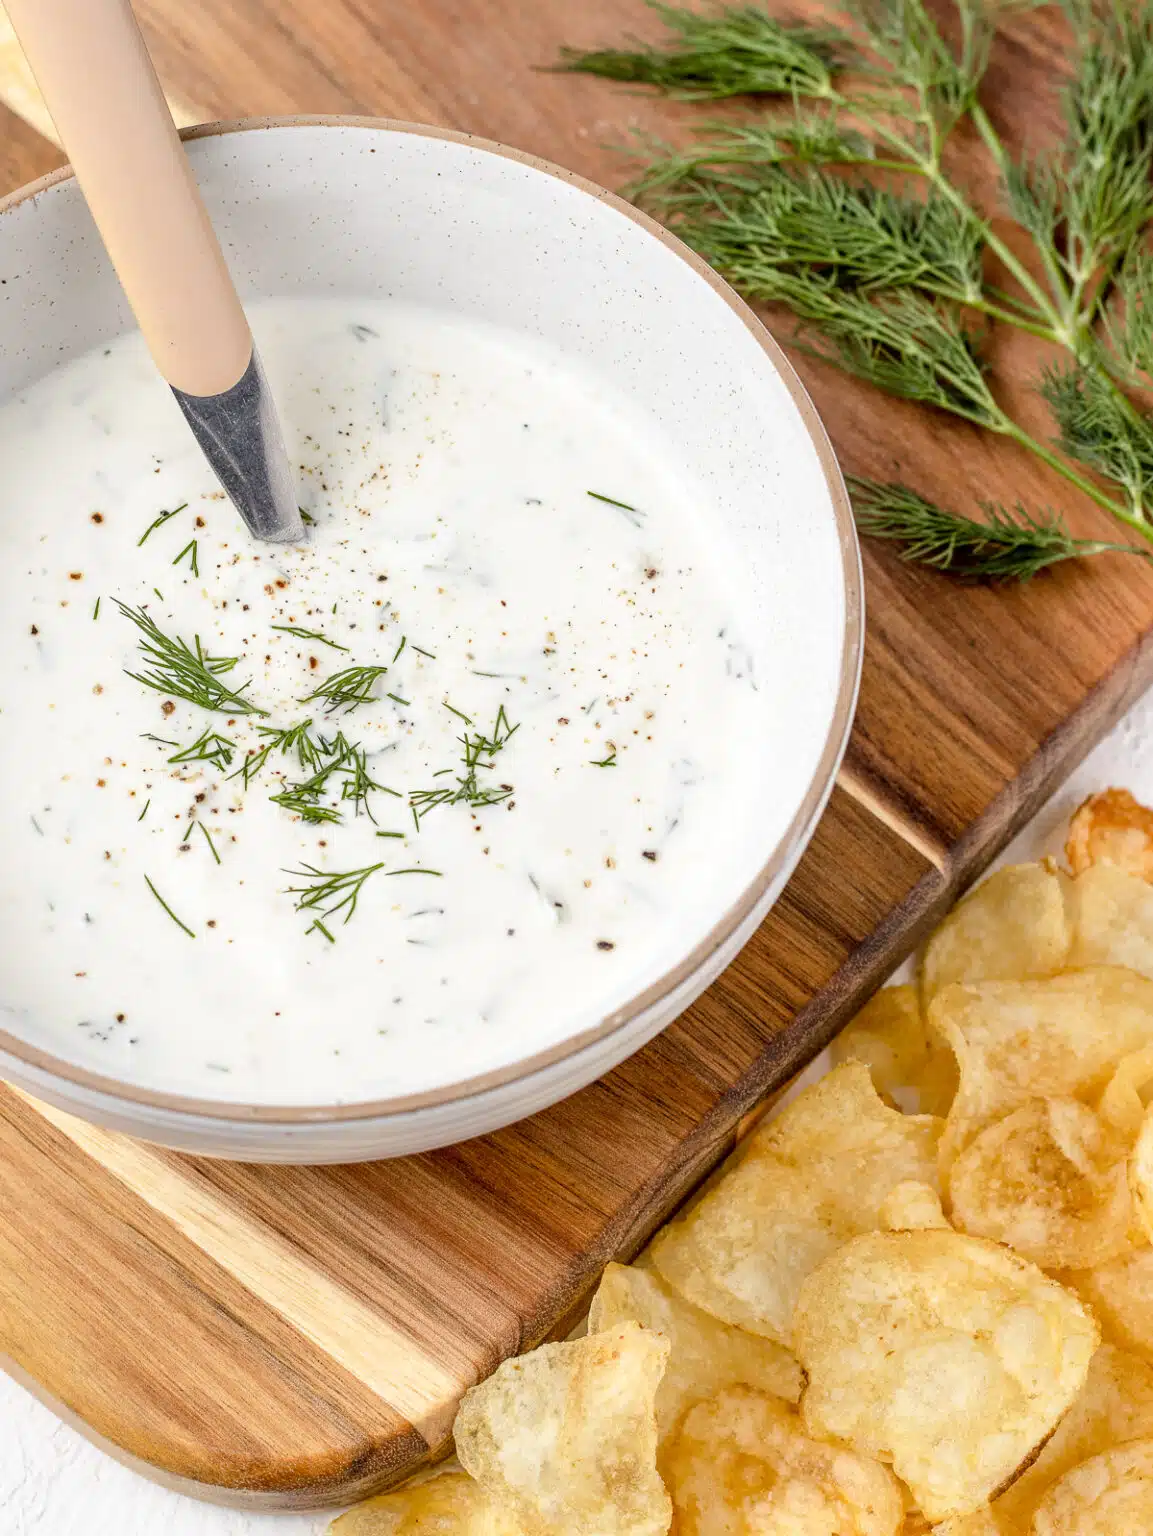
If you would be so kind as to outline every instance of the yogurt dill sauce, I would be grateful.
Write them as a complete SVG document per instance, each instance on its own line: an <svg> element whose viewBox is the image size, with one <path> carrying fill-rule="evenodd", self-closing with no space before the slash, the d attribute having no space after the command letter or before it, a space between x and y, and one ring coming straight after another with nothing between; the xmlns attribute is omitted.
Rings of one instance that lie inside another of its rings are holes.
<svg viewBox="0 0 1153 1536"><path fill-rule="evenodd" d="M256 544L212 479L136 334L60 368L0 409L4 485L0 795L6 853L0 896L0 1000L14 1033L95 1070L168 1091L281 1104L351 1101L428 1089L514 1061L589 1026L675 963L718 912L766 748L766 721L740 622L740 593L710 530L707 505L642 411L525 338L382 302L299 298L254 304L253 325L276 392L310 525L304 547ZM181 642L192 648L193 702L178 693Z"/></svg>

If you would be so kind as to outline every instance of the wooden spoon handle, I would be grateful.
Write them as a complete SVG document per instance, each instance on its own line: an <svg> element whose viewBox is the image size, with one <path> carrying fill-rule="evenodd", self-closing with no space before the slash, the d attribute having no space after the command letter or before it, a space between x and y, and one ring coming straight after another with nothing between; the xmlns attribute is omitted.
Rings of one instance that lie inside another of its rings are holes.
<svg viewBox="0 0 1153 1536"><path fill-rule="evenodd" d="M158 368L169 384L190 395L216 395L237 384L253 355L251 333L128 0L4 0L12 25L24 50L101 235Z"/></svg>

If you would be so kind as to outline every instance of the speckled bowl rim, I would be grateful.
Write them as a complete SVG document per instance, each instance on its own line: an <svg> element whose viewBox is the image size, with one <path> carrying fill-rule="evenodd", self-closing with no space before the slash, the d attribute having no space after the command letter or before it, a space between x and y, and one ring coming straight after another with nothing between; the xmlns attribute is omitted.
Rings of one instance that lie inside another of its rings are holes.
<svg viewBox="0 0 1153 1536"><path fill-rule="evenodd" d="M838 694L826 740L808 791L773 853L727 912L675 967L597 1024L542 1051L496 1069L431 1090L375 1100L320 1106L257 1104L195 1098L144 1088L76 1066L0 1029L0 1049L32 1067L113 1099L209 1120L290 1125L375 1119L457 1102L526 1079L617 1033L684 984L740 927L779 879L788 874L814 829L831 789L852 725L863 657L864 599L860 554L848 494L828 436L807 392L778 344L751 310L707 264L663 226L615 194L567 169L498 142L435 126L367 116L299 115L217 121L181 130L184 141L237 133L300 127L362 128L442 140L494 154L558 179L623 214L680 258L725 301L766 353L791 396L818 458L833 507L842 564L845 629ZM0 200L0 216L74 176L68 164Z"/></svg>

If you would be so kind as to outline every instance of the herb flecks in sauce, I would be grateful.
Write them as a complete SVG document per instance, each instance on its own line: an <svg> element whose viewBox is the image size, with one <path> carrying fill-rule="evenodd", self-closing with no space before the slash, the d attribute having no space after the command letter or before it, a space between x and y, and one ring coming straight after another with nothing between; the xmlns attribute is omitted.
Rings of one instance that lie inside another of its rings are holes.
<svg viewBox="0 0 1153 1536"><path fill-rule="evenodd" d="M197 635L191 648L181 637L170 637L159 628L143 608L134 609L116 599L121 614L135 624L141 633L138 645L151 670L140 673L128 671L127 675L143 685L163 694L184 699L210 711L241 715L263 715L267 713L243 695L246 682L238 689L231 689L219 679L238 665L239 657L210 657L204 650Z"/></svg>
<svg viewBox="0 0 1153 1536"><path fill-rule="evenodd" d="M326 713L331 713L338 710L346 713L374 700L373 688L378 679L388 671L387 666L377 665L349 667L327 678L317 689L299 702L306 703L323 700Z"/></svg>
<svg viewBox="0 0 1153 1536"><path fill-rule="evenodd" d="M512 785L504 784L493 787L482 787L478 774L495 769L495 759L520 727L509 722L505 709L501 704L490 735L468 730L459 738L462 748L464 773L456 776L454 787L443 786L409 792L409 805L418 829L422 818L440 806L463 803L475 809L504 802L515 792ZM446 701L445 706L471 726L472 720ZM449 774L452 770L446 769L433 776L440 777Z"/></svg>
<svg viewBox="0 0 1153 1536"><path fill-rule="evenodd" d="M270 627L275 631L280 631L301 639L314 641L336 650L346 652L349 648L325 636L322 632L298 626L285 624L274 624Z"/></svg>

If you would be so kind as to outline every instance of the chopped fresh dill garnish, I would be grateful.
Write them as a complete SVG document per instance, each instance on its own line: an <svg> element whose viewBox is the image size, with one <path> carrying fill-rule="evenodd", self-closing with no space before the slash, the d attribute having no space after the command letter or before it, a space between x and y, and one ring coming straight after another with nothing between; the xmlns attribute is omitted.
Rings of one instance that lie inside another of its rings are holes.
<svg viewBox="0 0 1153 1536"><path fill-rule="evenodd" d="M241 715L268 714L243 695L246 683L232 690L220 681L221 675L231 671L238 663L238 657L212 657L206 654L197 635L191 648L181 637L168 637L142 608L133 609L116 599L121 614L135 624L142 634L137 644L151 669L142 673L126 672L129 676L148 688L189 701L207 710Z"/></svg>
<svg viewBox="0 0 1153 1536"><path fill-rule="evenodd" d="M366 867L350 871L329 874L309 864L285 872L306 882L302 885L287 888L287 893L298 897L295 906L298 911L316 911L323 917L329 917L344 910L343 922L347 923L355 911L362 888L371 875L383 867L383 861Z"/></svg>
<svg viewBox="0 0 1153 1536"><path fill-rule="evenodd" d="M157 587L153 587L153 591L160 601L164 601L163 595Z"/></svg>
<svg viewBox="0 0 1153 1536"><path fill-rule="evenodd" d="M188 747L168 758L168 763L177 764L198 761L208 761L220 769L229 766L236 749L236 743L213 731L206 729L202 735Z"/></svg>
<svg viewBox="0 0 1153 1536"><path fill-rule="evenodd" d="M279 625L275 624L270 627L277 631L281 631L302 639L311 640L337 650L347 652L348 647L331 640L321 632L293 625Z"/></svg>
<svg viewBox="0 0 1153 1536"><path fill-rule="evenodd" d="M210 835L206 827L203 822L198 821L197 823L207 843L216 863L219 865L221 860Z"/></svg>
<svg viewBox="0 0 1153 1536"><path fill-rule="evenodd" d="M303 522L308 525L312 525L316 522L311 514L305 509L302 507L298 509L300 513Z"/></svg>
<svg viewBox="0 0 1153 1536"><path fill-rule="evenodd" d="M402 706L409 706L411 701L407 700L396 694L390 692L385 696Z"/></svg>
<svg viewBox="0 0 1153 1536"><path fill-rule="evenodd" d="M43 829L37 819L34 815L30 815L30 821L39 836L44 836Z"/></svg>
<svg viewBox="0 0 1153 1536"><path fill-rule="evenodd" d="M175 924L191 938L195 939L196 933L183 922L173 911L161 895L149 877L145 873L144 878L145 882L157 901Z"/></svg>
<svg viewBox="0 0 1153 1536"><path fill-rule="evenodd" d="M641 527L647 515L643 512L631 505L612 497L591 490L586 492L588 496L601 502L614 507L624 512L628 520L636 527Z"/></svg>
<svg viewBox="0 0 1153 1536"><path fill-rule="evenodd" d="M420 867L412 867L403 869L386 871L387 876L418 874L425 874L437 877L443 877L443 872L432 869Z"/></svg>
<svg viewBox="0 0 1153 1536"><path fill-rule="evenodd" d="M393 660L394 664L404 650L407 643L407 638L403 635L394 655Z"/></svg>
<svg viewBox="0 0 1153 1536"><path fill-rule="evenodd" d="M413 643L412 649L429 659L437 659L434 653L431 653L414 644Z"/></svg>
<svg viewBox="0 0 1153 1536"><path fill-rule="evenodd" d="M138 822L143 820L147 813L151 803L149 798L146 802L138 818Z"/></svg>
<svg viewBox="0 0 1153 1536"><path fill-rule="evenodd" d="M501 704L490 736L479 732L467 731L458 739L461 743L464 772L455 774L455 786L409 791L409 803L418 831L422 817L442 805L464 803L473 808L479 808L503 802L513 794L513 786L505 784L490 788L482 788L477 775L482 771L494 769L496 757L519 727L510 723ZM432 775L438 777L453 773L452 769L443 769Z"/></svg>
<svg viewBox="0 0 1153 1536"><path fill-rule="evenodd" d="M319 805L305 786L292 786L269 797L272 803L278 805L292 814L298 815L309 824L338 823L341 819L341 812L335 808Z"/></svg>
<svg viewBox="0 0 1153 1536"><path fill-rule="evenodd" d="M398 831L391 831L377 830L374 835L381 838L403 839L402 840L406 838L406 834Z"/></svg>
<svg viewBox="0 0 1153 1536"><path fill-rule="evenodd" d="M385 788L371 778L366 767L366 752L358 745L349 747L344 758L336 765L344 775L341 799L354 801L354 814L359 815L362 807L370 819L374 819L368 804L368 794Z"/></svg>
<svg viewBox="0 0 1153 1536"><path fill-rule="evenodd" d="M600 760L590 760L590 765L604 768L616 766L616 748L612 747L608 755L604 758Z"/></svg>
<svg viewBox="0 0 1153 1536"><path fill-rule="evenodd" d="M473 719L457 709L446 700L442 700L444 707L464 721L466 725L471 726L473 723Z"/></svg>
<svg viewBox="0 0 1153 1536"><path fill-rule="evenodd" d="M301 767L314 770L320 766L323 756L319 744L308 734L312 723L310 718L286 728L257 727L258 733L268 739L261 748L247 755L241 765L230 777L242 777L246 788L263 767L272 751L278 750L285 755L292 751L296 752Z"/></svg>
<svg viewBox="0 0 1153 1536"><path fill-rule="evenodd" d="M189 503L185 502L170 511L162 511L147 528L138 541L137 547L141 547L151 534L171 519L187 508Z"/></svg>
<svg viewBox="0 0 1153 1536"><path fill-rule="evenodd" d="M194 577L198 577L199 573L198 564L198 542L194 537L179 553L171 562L174 566L180 563L186 555L190 556L189 562L191 573Z"/></svg>
<svg viewBox="0 0 1153 1536"><path fill-rule="evenodd" d="M100 609L101 599L99 596L96 600L93 612L93 621L98 621Z"/></svg>
<svg viewBox="0 0 1153 1536"><path fill-rule="evenodd" d="M315 930L320 932L329 942L334 944L336 942L334 937L329 930L320 919L315 919L306 931L306 935Z"/></svg>
<svg viewBox="0 0 1153 1536"><path fill-rule="evenodd" d="M332 675L301 701L305 703L320 700L325 701L325 710L329 713L339 709L348 712L373 699L372 689L377 680L389 670L386 666L370 665L350 667Z"/></svg>

